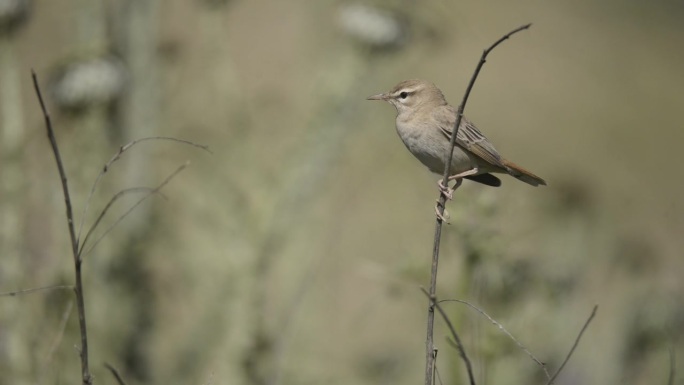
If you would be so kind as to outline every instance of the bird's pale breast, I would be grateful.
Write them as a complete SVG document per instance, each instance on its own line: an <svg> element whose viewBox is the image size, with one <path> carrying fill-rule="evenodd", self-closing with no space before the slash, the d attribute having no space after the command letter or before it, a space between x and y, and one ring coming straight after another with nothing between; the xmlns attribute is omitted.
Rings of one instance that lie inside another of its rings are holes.
<svg viewBox="0 0 684 385"><path fill-rule="evenodd" d="M399 135L405 145L412 154L434 173L441 174L444 172L445 163L450 143L445 137L436 124L425 124L417 125L414 123L404 121L399 115L396 122L396 128ZM450 174L455 174L463 172L471 169L477 165L475 158L457 145L454 149Z"/></svg>

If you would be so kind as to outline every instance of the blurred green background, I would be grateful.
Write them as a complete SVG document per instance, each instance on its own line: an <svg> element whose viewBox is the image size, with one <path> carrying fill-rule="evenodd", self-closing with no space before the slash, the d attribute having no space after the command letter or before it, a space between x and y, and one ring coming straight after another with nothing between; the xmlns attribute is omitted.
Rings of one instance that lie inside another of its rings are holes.
<svg viewBox="0 0 684 385"><path fill-rule="evenodd" d="M46 94L67 170L78 223L94 178L120 145L144 136L171 136L209 145L213 154L171 142L145 142L128 151L106 176L84 221L87 229L113 193L132 186L155 186L187 159L193 163L163 190L167 200L155 197L135 210L86 257L84 271L92 371L98 384L115 383L102 362L116 366L129 384L414 384L423 381L426 300L418 288L429 281L437 179L408 154L394 130L394 109L364 99L410 77L436 82L453 105L458 103L483 49L509 30L532 21L533 27L495 49L481 74L465 111L502 154L547 179L548 187L534 189L507 176L498 190L466 182L449 205L453 225L444 228L438 296L472 301L499 321L553 371L561 362L595 303L600 311L557 384L663 384L667 382L671 349L682 368L684 311L684 225L680 149L684 140L681 117L684 87L684 3L677 1L405 1L348 2L344 1L150 0L1 0L0 13L0 292L74 282L61 187L29 76L34 67ZM77 316L71 291L58 290L0 299L0 384L72 384L80 381ZM546 383L542 371L492 324L464 305L445 304L474 363L478 384ZM445 340L447 330L437 322L438 370L444 383L466 383L460 360ZM129 196L115 205L97 234L101 234L137 197Z"/></svg>

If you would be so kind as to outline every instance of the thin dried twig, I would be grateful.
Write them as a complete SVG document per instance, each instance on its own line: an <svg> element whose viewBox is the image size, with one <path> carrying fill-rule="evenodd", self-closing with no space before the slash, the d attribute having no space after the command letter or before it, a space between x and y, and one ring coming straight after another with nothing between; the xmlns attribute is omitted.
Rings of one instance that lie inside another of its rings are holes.
<svg viewBox="0 0 684 385"><path fill-rule="evenodd" d="M461 103L458 108L457 112L457 116L450 143L450 147L451 151L447 154L447 159L442 180L448 184L448 178L450 175L451 162L453 157L453 150L455 146L457 136L463 116L463 112L475 82L484 64L489 53L505 40L509 39L512 35L521 31L529 29L531 27L531 23L519 27L504 35L487 49L485 49L471 78ZM439 203L439 208L440 214L444 214L444 210L446 202L446 196L440 192ZM441 218L438 217L438 222L441 223Z"/></svg>
<svg viewBox="0 0 684 385"><path fill-rule="evenodd" d="M490 316L483 310L476 306L464 300L452 299L439 300L440 303L445 302L455 302L464 304L468 306L478 312L489 320L489 321L496 326L512 340L516 343L518 347L530 357L535 363L541 367L545 374L548 381L551 377L546 367L546 364L542 362L538 359L520 342L500 323L498 322Z"/></svg>
<svg viewBox="0 0 684 385"><path fill-rule="evenodd" d="M166 199L166 197L160 192L148 187L135 187L122 190L115 194L105 206L96 220L94 224L90 227L85 236L82 242L80 243L79 254L83 252L83 250L89 239L91 234L95 231L99 224L113 204L119 199L125 195L132 193L145 192L153 194L158 193L162 198Z"/></svg>
<svg viewBox="0 0 684 385"><path fill-rule="evenodd" d="M475 381L471 363L466 353L460 338L457 333L453 325L448 317L442 308L437 300L436 296L431 296L428 291L421 287L421 289L423 292L430 300L431 307L436 308L444 320L448 327L456 344L457 349L466 367L469 379L471 385L475 385Z"/></svg>
<svg viewBox="0 0 684 385"><path fill-rule="evenodd" d="M442 382L441 376L438 369L437 364L435 364L435 371L436 377L438 381L439 385L443 385L443 380Z"/></svg>
<svg viewBox="0 0 684 385"><path fill-rule="evenodd" d="M69 290L73 290L75 286L69 285L52 285L54 286L41 287L37 288L23 289L15 291L0 293L0 297L10 296L14 296L28 294L41 291L60 290L68 289Z"/></svg>
<svg viewBox="0 0 684 385"><path fill-rule="evenodd" d="M115 378L118 384L121 385L126 385L125 381L123 379L116 368L109 364L110 363L105 362L104 365L112 374Z"/></svg>
<svg viewBox="0 0 684 385"><path fill-rule="evenodd" d="M434 366L433 378L433 382L434 384L435 375L439 376L439 374L437 364L438 349L435 347L433 351L434 358L433 356L433 358L435 362ZM441 378L439 381L440 381L441 384Z"/></svg>
<svg viewBox="0 0 684 385"><path fill-rule="evenodd" d="M46 372L51 364L56 351L61 344L67 325L70 316L72 312L74 303L73 299L70 299L67 304L62 314L58 327L47 352L42 360L38 373L37 372L38 379L35 383L45 383L44 379L46 378Z"/></svg>
<svg viewBox="0 0 684 385"><path fill-rule="evenodd" d="M89 230L86 236L86 241L98 225L113 203L125 194L144 190L148 193L133 205L110 226L93 244L87 251L83 253L85 242L80 245L80 236L83 228L83 224L94 193L102 177L124 152L136 144L147 140L169 140L201 148L210 153L208 146L198 144L185 140L167 137L148 137L139 139L122 146L119 150L105 165L93 184L83 212L77 236L74 226L74 219L73 212L66 175L49 113L44 102L36 73L31 71L34 88L44 117L48 137L58 169L65 201L68 226L74 263L75 284L73 288L76 295L76 301L79 318L79 322L81 341L81 346L77 348L81 359L82 385L92 385L92 376L89 369L88 358L88 344L82 278L81 272L82 268L83 256L91 252L108 233L140 204L150 196L158 193L166 184L189 164L188 162L178 168L159 185L155 189L136 188L122 190L112 198L99 215L95 223ZM46 288L30 289L5 294L9 296L41 290L53 289L58 287L50 287ZM115 374L116 370L108 366ZM121 379L116 374L117 379Z"/></svg>
<svg viewBox="0 0 684 385"><path fill-rule="evenodd" d="M598 305L595 305L590 315L582 327L565 359L557 370L552 376L547 383L547 385L553 384L558 375L559 375L573 354L583 334L592 320L594 318L598 308Z"/></svg>
<svg viewBox="0 0 684 385"><path fill-rule="evenodd" d="M82 260L79 256L78 249L78 243L74 227L73 212L68 187L66 173L61 158L56 138L52 126L51 119L44 102L35 71L31 70L32 78L35 91L38 98L45 122L47 133L59 172L66 208L66 213L75 269L75 286L74 290L76 295L77 308L79 316L79 322L81 341L80 353L81 363L82 381L83 385L92 385L92 377L89 370L88 359L88 349L87 332L81 273Z"/></svg>
<svg viewBox="0 0 684 385"><path fill-rule="evenodd" d="M151 196L158 193L161 189L169 183L173 178L187 167L191 163L188 161L179 167L159 184L158 186L150 190L117 219L104 231L102 235L94 241L93 245L85 251L86 252L81 254L81 258L82 258L89 254L109 232L113 229L138 206Z"/></svg>
<svg viewBox="0 0 684 385"><path fill-rule="evenodd" d="M62 315L58 329L54 339L47 354L44 362L44 366L49 365L56 350L61 343L66 327L68 319L71 314L73 307L73 300L70 300L67 305Z"/></svg>
<svg viewBox="0 0 684 385"><path fill-rule="evenodd" d="M672 346L669 349L669 374L667 384L670 385L674 385L675 378L676 372L676 363L675 350Z"/></svg>
<svg viewBox="0 0 684 385"><path fill-rule="evenodd" d="M212 153L207 145L203 145L186 140L168 137L155 136L157 137L145 137L134 140L120 147L117 153L115 153L109 161L105 164L95 180L87 198L81 217L77 239L80 242L83 227L90 205L96 189L101 179L109 170L116 161L120 159L123 153L139 143L147 141L166 140L181 143L202 149L210 153ZM93 230L91 226L90 232Z"/></svg>
<svg viewBox="0 0 684 385"><path fill-rule="evenodd" d="M450 144L449 151L442 180L448 182L455 143L462 118L464 109L472 89L481 69L484 64L489 53L500 44L516 33L530 28L531 24L527 24L517 28L502 37L484 51L472 76L461 103L458 108L458 112ZM434 298L436 291L437 275L441 237L442 221L446 204L446 195L440 192L438 200L438 210L440 215L437 216L436 223L433 247L433 252L429 293L430 298ZM434 325L434 311L432 305L428 309L426 348L426 358L425 385L433 385L433 374L434 358L432 354L434 347L433 335Z"/></svg>

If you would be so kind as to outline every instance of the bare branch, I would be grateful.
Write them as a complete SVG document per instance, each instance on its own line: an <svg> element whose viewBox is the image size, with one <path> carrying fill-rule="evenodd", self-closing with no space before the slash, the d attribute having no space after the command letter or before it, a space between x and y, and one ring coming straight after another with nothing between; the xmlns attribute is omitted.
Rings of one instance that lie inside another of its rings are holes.
<svg viewBox="0 0 684 385"><path fill-rule="evenodd" d="M58 329L54 339L46 356L44 366L47 366L52 360L52 358L59 345L60 345L67 325L68 320L73 308L73 300L70 300L67 305L62 315Z"/></svg>
<svg viewBox="0 0 684 385"><path fill-rule="evenodd" d="M15 291L0 293L0 297L12 296L11 297L19 295L28 294L41 291L62 290L66 289L73 290L75 286L69 285L52 285L54 286L41 287L37 288L23 289Z"/></svg>
<svg viewBox="0 0 684 385"><path fill-rule="evenodd" d="M551 377L546 367L546 364L542 362L538 359L502 325L490 316L483 310L476 306L468 302L463 300L453 299L446 299L444 300L440 300L439 303L446 302L455 302L464 304L468 306L478 312L489 320L493 324L496 326L512 340L516 343L518 347L530 357L535 363L541 367L545 374L548 381Z"/></svg>
<svg viewBox="0 0 684 385"><path fill-rule="evenodd" d="M66 213L74 263L75 285L75 290L79 320L81 343L80 351L82 378L83 385L92 385L92 375L90 374L88 362L88 349L87 332L81 273L81 260L78 250L78 242L74 228L73 214L66 176L50 117L44 102L35 71L31 70L32 78L35 91L38 98L45 122L47 133L59 172L66 208Z"/></svg>
<svg viewBox="0 0 684 385"><path fill-rule="evenodd" d="M81 258L82 258L89 254L100 242L107 234L111 231L126 217L138 206L151 196L158 193L165 186L178 174L188 166L191 162L187 162L180 166L172 173L166 178L156 187L152 189L134 204L107 228L101 236L95 241L91 247L81 254Z"/></svg>
<svg viewBox="0 0 684 385"><path fill-rule="evenodd" d="M516 33L529 28L532 24L528 24L517 28L503 36L483 52L482 56L472 76L461 103L459 107L454 129L452 134L444 172L442 180L448 182L455 143L462 118L464 109L472 89L481 69L484 64L489 53L500 44ZM431 270L431 278L429 290L429 297L434 298L436 291L437 277L443 215L446 205L446 195L440 191L438 202L438 212L435 229ZM432 351L434 347L433 335L434 325L434 310L430 305L428 312L426 346L426 358L425 385L432 385L434 381L432 377L434 361L434 357L432 357Z"/></svg>
<svg viewBox="0 0 684 385"><path fill-rule="evenodd" d="M120 147L118 151L103 167L101 171L96 178L90 191L81 216L78 233L77 240L80 241L82 230L92 198L101 179L109 170L114 163L119 160L123 153L137 144L143 142L153 140L158 140L162 141L165 140L172 141L188 145L202 149L210 153L212 153L207 145L203 145L190 141L169 137L164 137L159 136L155 137L145 137L134 140Z"/></svg>
<svg viewBox="0 0 684 385"><path fill-rule="evenodd" d="M184 140L166 137L150 137L139 139L122 146L116 154L105 165L93 184L84 209L77 236L74 227L73 211L69 193L67 179L49 114L45 105L35 71L31 70L32 78L35 91L44 117L47 133L59 172L66 208L66 213L74 263L75 284L73 288L75 292L79 321L81 345L78 349L81 360L82 381L83 385L92 385L92 376L89 371L88 358L88 343L81 269L84 245L79 245L80 237L84 222L92 197L101 178L106 173L113 163L117 161L125 151L140 142L151 140L168 140L190 145L209 151L208 147ZM86 254L93 250L106 235L122 220L151 195L157 194L171 179L186 167L188 162L180 167L155 188L146 190L147 194L139 200L112 224L93 244L86 252ZM109 202L102 211L94 224L89 230L86 236L86 240L97 227L113 203L125 194L145 190L142 188L135 188L119 191ZM40 288L6 294L11 296L21 293L25 293L44 289Z"/></svg>
<svg viewBox="0 0 684 385"><path fill-rule="evenodd" d="M475 381L470 360L468 358L462 343L453 325L448 317L442 308L437 300L436 296L431 296L428 291L421 287L422 292L430 299L431 308L432 307L436 308L444 320L448 327L456 344L457 349L466 367L469 379L471 385L475 385ZM434 366L434 358L433 360L433 368Z"/></svg>
<svg viewBox="0 0 684 385"><path fill-rule="evenodd" d="M118 384L121 385L126 385L125 381L123 379L115 367L106 362L105 361L104 365L112 374L115 378Z"/></svg>
<svg viewBox="0 0 684 385"><path fill-rule="evenodd" d="M447 181L450 174L451 163L453 156L453 150L455 146L457 136L463 116L463 112L475 82L484 64L489 53L504 41L508 39L513 35L521 31L529 29L531 26L531 22L515 29L503 36L493 44L489 48L485 49L469 83L461 103L458 108L457 116L450 143L450 150L448 154L442 181ZM439 204L440 214L444 214L444 210L446 201L446 196L440 192L440 206ZM441 223L441 220L438 216L438 222Z"/></svg>
<svg viewBox="0 0 684 385"><path fill-rule="evenodd" d="M669 374L667 384L670 385L674 385L675 378L676 372L676 362L675 349L671 346L669 349L669 365L670 363Z"/></svg>
<svg viewBox="0 0 684 385"><path fill-rule="evenodd" d="M95 222L90 228L87 232L85 237L80 245L79 252L79 256L83 250L89 239L91 234L93 233L112 205L120 198L127 194L141 192L146 192L152 194L158 193L162 198L167 199L162 193L156 191L152 188L146 187L135 187L122 190L115 194L105 206L98 217Z"/></svg>
<svg viewBox="0 0 684 385"><path fill-rule="evenodd" d="M436 377L438 381L439 385L444 385L442 380L438 369L437 364L435 364L435 371Z"/></svg>
<svg viewBox="0 0 684 385"><path fill-rule="evenodd" d="M598 305L595 305L590 315L584 324L573 344L565 359L560 366L547 383L547 385L552 385L559 374L560 374L571 357L579 343L580 340L583 334L594 317L598 309Z"/></svg>

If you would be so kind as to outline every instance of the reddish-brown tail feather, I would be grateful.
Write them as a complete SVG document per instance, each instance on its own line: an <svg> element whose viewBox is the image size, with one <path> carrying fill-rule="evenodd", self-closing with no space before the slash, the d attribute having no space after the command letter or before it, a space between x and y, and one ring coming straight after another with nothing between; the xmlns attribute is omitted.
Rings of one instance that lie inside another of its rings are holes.
<svg viewBox="0 0 684 385"><path fill-rule="evenodd" d="M504 159L503 158L502 163L505 167L507 172L512 176L524 182L533 186L546 185L546 182L541 178L514 163Z"/></svg>

